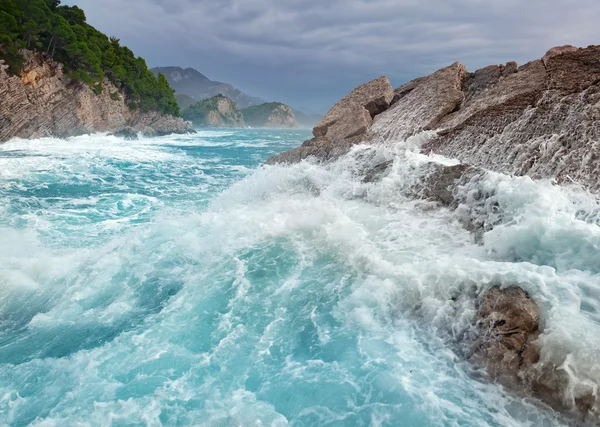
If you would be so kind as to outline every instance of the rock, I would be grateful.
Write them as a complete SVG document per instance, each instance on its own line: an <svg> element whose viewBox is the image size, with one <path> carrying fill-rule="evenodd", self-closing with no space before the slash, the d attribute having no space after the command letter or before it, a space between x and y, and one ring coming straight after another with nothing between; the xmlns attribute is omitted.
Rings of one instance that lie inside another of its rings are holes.
<svg viewBox="0 0 600 427"><path fill-rule="evenodd" d="M569 383L569 375L552 362L543 362L537 340L541 333L540 326L540 313L537 305L524 290L518 287L501 288L495 285L480 297L474 337L472 335L470 362L482 367L492 379L521 394L531 396L540 400L557 410L570 415L579 423L597 425L600 421L597 410L599 403L594 391L581 393L574 397Z"/></svg>
<svg viewBox="0 0 600 427"><path fill-rule="evenodd" d="M423 179L424 187L422 194L427 199L438 202L443 206L456 206L454 198L454 191L457 183L461 180L468 179L475 174L482 171L469 165L463 164L451 166L436 165L431 173Z"/></svg>
<svg viewBox="0 0 600 427"><path fill-rule="evenodd" d="M60 138L96 132L115 132L130 126L138 131L140 126L148 126L160 133L182 133L193 131L190 124L178 118L154 112L143 113L131 111L127 105L124 97L120 96L115 100L111 93L118 92L117 88L105 81L101 95L96 94L89 85L76 82L68 82L63 73L62 66L44 59L41 55L25 51L27 61L22 77L8 75L4 66L0 67L0 143L16 137L25 138L38 138L50 135Z"/></svg>
<svg viewBox="0 0 600 427"><path fill-rule="evenodd" d="M353 145L366 139L374 116L388 109L394 97L394 91L387 77L384 76L358 87L332 107L322 120L313 128L314 139L305 142L302 146L287 153L283 153L269 159L267 163L271 164L278 163L293 163L309 157L314 157L320 160L330 160L338 157L348 152Z"/></svg>
<svg viewBox="0 0 600 427"><path fill-rule="evenodd" d="M296 128L298 125L294 111L288 106L284 104L276 102L271 102L249 107L242 110L241 111L245 121L249 126L256 127L279 128Z"/></svg>
<svg viewBox="0 0 600 427"><path fill-rule="evenodd" d="M565 46L551 49L543 58L518 67L515 62L487 67L469 74L463 65L456 63L425 77L419 78L396 88L389 109L385 107L389 93L385 77L363 85L336 104L313 130L323 146L317 149L313 145L300 147L290 156L275 157L271 162L281 159L301 159L312 156L328 161L346 152L357 142L375 143L405 140L423 130L435 130L438 134L422 147L423 152L441 154L475 166L509 174L556 179L558 183L576 181L595 192L600 191L600 105L600 45L581 48Z"/></svg>
<svg viewBox="0 0 600 427"><path fill-rule="evenodd" d="M314 137L325 137L334 142L350 138L364 136L372 121L372 117L386 110L394 99L394 91L387 77L383 76L358 87L332 107L322 120L313 128Z"/></svg>
<svg viewBox="0 0 600 427"><path fill-rule="evenodd" d="M401 141L423 130L435 129L443 117L459 108L464 98L462 90L463 79L467 74L466 68L461 64L457 62L432 74L419 81L411 91L401 98L388 110L376 117L370 132L374 140Z"/></svg>
<svg viewBox="0 0 600 427"><path fill-rule="evenodd" d="M369 170L363 179L362 183L372 183L380 181L386 174L392 166L394 161L392 160L388 160L377 165Z"/></svg>
<svg viewBox="0 0 600 427"><path fill-rule="evenodd" d="M538 307L525 291L518 287L501 288L495 285L487 291L481 299L477 317L477 339L474 340L471 358L472 362L484 366L491 377L507 386L516 387L522 382L520 378L522 369L528 369L539 360L539 351L534 343L539 335L539 323L540 315ZM527 353L527 357L522 356Z"/></svg>
<svg viewBox="0 0 600 427"><path fill-rule="evenodd" d="M183 118L192 122L195 127L227 127L232 128L247 127L243 115L234 101L222 95L218 95L198 102L182 112Z"/></svg>
<svg viewBox="0 0 600 427"><path fill-rule="evenodd" d="M113 134L114 136L127 140L137 140L138 138L138 134L133 128L129 127L126 127L121 130L118 131Z"/></svg>

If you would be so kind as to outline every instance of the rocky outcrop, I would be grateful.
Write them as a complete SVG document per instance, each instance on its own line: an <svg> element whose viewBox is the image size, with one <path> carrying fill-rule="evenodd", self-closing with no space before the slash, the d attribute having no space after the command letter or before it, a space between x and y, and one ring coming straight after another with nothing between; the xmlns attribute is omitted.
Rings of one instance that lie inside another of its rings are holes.
<svg viewBox="0 0 600 427"><path fill-rule="evenodd" d="M218 95L199 102L183 111L182 115L186 120L190 120L195 127L225 127L232 128L247 127L243 116L238 108L237 104L232 100L223 95Z"/></svg>
<svg viewBox="0 0 600 427"><path fill-rule="evenodd" d="M413 80L395 90L388 109L383 102L379 110L372 113L373 121L359 108L355 108L352 99L367 99L366 91L376 98L379 86L371 82L358 88L337 104L314 129L315 139L292 151L270 159L268 163L293 162L313 156L321 160L329 160L345 153L356 140L372 143L401 141L423 130L436 130L433 138L421 148L426 153L432 152L459 159L465 163L500 172L537 178L553 178L560 182L578 181L593 191L600 191L600 51L600 46L581 48L564 46L552 49L542 58L519 67L514 62L490 66L469 74L463 65L456 63L425 77ZM344 136L352 135L349 142Z"/></svg>
<svg viewBox="0 0 600 427"><path fill-rule="evenodd" d="M355 89L348 95L338 102L313 129L313 134L315 138L306 142L300 147L269 159L267 163L292 163L300 161L308 157L314 156L323 159L335 158L346 153L353 145L366 139L368 131L373 121L373 117L388 109L395 95L392 87L387 77L380 77Z"/></svg>
<svg viewBox="0 0 600 427"><path fill-rule="evenodd" d="M6 72L7 67L0 61L0 142L6 141L12 138L35 138L48 136L65 137L97 132L117 132L129 126L137 132L153 134L184 133L193 131L190 124L181 119L155 112L141 113L130 110L123 95L112 85L105 81L99 95L89 85L69 80L63 73L61 65L44 60L40 55L27 53L28 62L20 76L11 76Z"/></svg>
<svg viewBox="0 0 600 427"><path fill-rule="evenodd" d="M600 399L593 387L589 390L580 390L576 392L569 386L569 373L552 362L541 360L538 338L542 332L540 325L540 314L538 306L525 291L518 287L501 288L493 285L479 299L476 321L471 333L467 338L469 350L468 358L471 363L484 369L492 379L525 396L532 396L539 399L553 408L569 415L579 422L588 425L597 425L599 419Z"/></svg>
<svg viewBox="0 0 600 427"><path fill-rule="evenodd" d="M281 103L275 102L271 102L245 108L241 111L247 124L252 127L283 128L294 128L298 127L295 114L291 107Z"/></svg>

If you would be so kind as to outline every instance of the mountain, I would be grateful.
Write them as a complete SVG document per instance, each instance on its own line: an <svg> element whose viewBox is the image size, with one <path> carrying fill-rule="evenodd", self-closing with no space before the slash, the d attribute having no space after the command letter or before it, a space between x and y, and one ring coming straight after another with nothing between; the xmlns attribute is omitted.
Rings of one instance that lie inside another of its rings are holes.
<svg viewBox="0 0 600 427"><path fill-rule="evenodd" d="M291 107L281 103L276 102L272 102L246 108L241 110L245 120L248 125L254 127L288 128L293 128L298 127L295 115Z"/></svg>
<svg viewBox="0 0 600 427"><path fill-rule="evenodd" d="M293 109L298 125L298 127L305 128L313 128L323 117L323 115L315 114L307 114L295 109Z"/></svg>
<svg viewBox="0 0 600 427"><path fill-rule="evenodd" d="M222 95L218 95L211 98L203 100L184 110L182 114L183 118L192 122L196 127L245 127L244 118L236 103L230 99Z"/></svg>
<svg viewBox="0 0 600 427"><path fill-rule="evenodd" d="M199 101L185 94L177 94L176 93L175 98L182 111L190 107L198 102Z"/></svg>
<svg viewBox="0 0 600 427"><path fill-rule="evenodd" d="M185 68L171 66L169 67L158 67L151 70L156 76L160 73L165 75L170 86L174 88L179 95L184 94L198 101L214 97L215 96L221 94L236 102L240 108L244 108L254 105L265 103L265 101L259 98L250 96L229 84L211 80L193 68Z"/></svg>

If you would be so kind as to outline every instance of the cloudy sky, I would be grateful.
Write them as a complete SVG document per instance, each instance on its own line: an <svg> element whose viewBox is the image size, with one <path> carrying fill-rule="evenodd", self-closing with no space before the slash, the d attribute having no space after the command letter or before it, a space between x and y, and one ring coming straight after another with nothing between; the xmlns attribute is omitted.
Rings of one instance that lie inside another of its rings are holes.
<svg viewBox="0 0 600 427"><path fill-rule="evenodd" d="M385 73L395 86L418 76L430 73L457 60L463 62L470 71L486 65L516 60L520 64L542 56L550 46L566 44L582 46L600 43L600 1L594 0L63 0L63 4L76 4L85 10L89 22L103 32L119 38L137 54L145 58L150 66L176 65L195 68L212 79L230 83L250 94L269 100L278 100L309 112L325 112L331 105L357 85Z"/></svg>

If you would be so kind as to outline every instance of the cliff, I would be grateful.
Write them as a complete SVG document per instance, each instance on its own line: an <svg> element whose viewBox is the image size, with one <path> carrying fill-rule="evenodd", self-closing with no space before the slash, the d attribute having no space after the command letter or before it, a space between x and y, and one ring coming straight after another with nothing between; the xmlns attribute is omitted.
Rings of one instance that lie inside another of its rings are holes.
<svg viewBox="0 0 600 427"><path fill-rule="evenodd" d="M35 138L48 136L65 137L97 132L116 132L129 128L135 132L141 132L148 135L178 133L184 133L192 131L191 125L182 119L156 112L141 113L130 109L123 94L114 86L106 80L102 84L102 94L97 94L90 85L68 79L64 74L62 65L45 60L38 54L26 52L27 62L20 76L8 74L6 65L0 60L0 142L6 141L12 138Z"/></svg>
<svg viewBox="0 0 600 427"><path fill-rule="evenodd" d="M183 111L182 115L186 120L190 120L196 127L245 127L244 118L237 105L234 101L222 95L217 96L201 101Z"/></svg>
<svg viewBox="0 0 600 427"><path fill-rule="evenodd" d="M242 110L241 111L247 124L253 127L286 128L294 128L298 126L294 112L290 107L285 104L274 102L249 107Z"/></svg>
<svg viewBox="0 0 600 427"><path fill-rule="evenodd" d="M600 147L597 143L600 139L600 46L581 48L567 46L552 49L542 58L519 67L515 62L504 65L493 65L471 73L461 63L455 63L428 76L417 79L393 90L387 78L383 77L361 86L335 105L314 129L314 138L296 149L272 158L268 162L295 162L311 156L324 160L333 159L345 153L355 144L361 142L378 143L400 141L425 130L434 131L433 137L422 148L423 152L432 152L459 159L463 162L495 171L538 178L554 178L559 182L576 181L595 191L600 190Z"/></svg>

